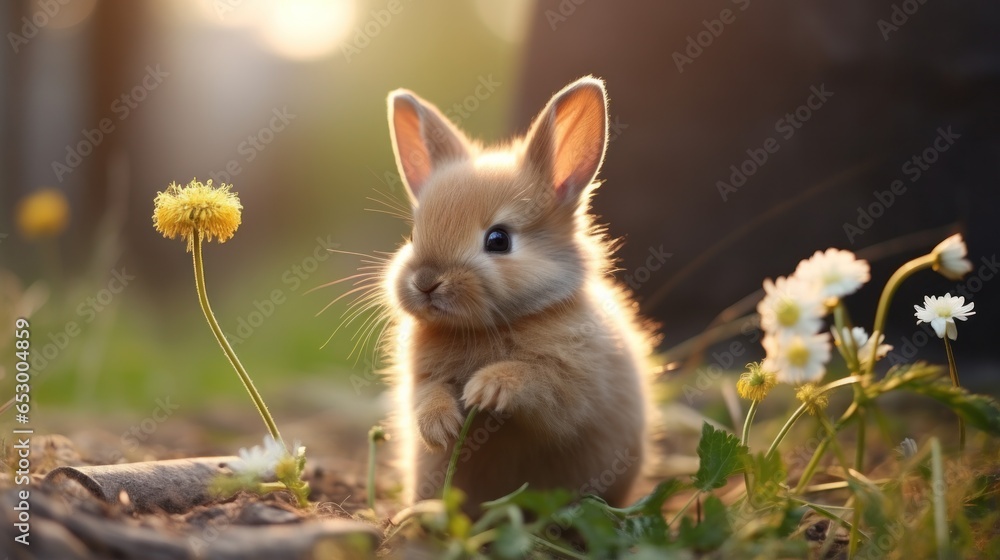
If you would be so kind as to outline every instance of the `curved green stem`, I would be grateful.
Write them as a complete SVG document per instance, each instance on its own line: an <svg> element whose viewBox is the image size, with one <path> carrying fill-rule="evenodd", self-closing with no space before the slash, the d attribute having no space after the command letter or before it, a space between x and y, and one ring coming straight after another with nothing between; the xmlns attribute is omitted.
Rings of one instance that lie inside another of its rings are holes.
<svg viewBox="0 0 1000 560"><path fill-rule="evenodd" d="M903 264L888 280L879 300L873 330L871 334L875 341L872 345L870 360L867 364L868 373L873 372L876 360L879 334L884 334L884 326L889 305L900 284L908 277L918 271L932 266L935 260L931 253Z"/></svg>
<svg viewBox="0 0 1000 560"><path fill-rule="evenodd" d="M449 461L444 483L442 495L446 500L450 491L454 474L457 468L458 458L472 423L478 411L478 406L473 406L469 411L458 438L455 443L453 448L452 455Z"/></svg>
<svg viewBox="0 0 1000 560"><path fill-rule="evenodd" d="M759 406L759 400L753 400L750 405L747 414L743 428L741 442L743 445L747 445L749 435L749 431Z"/></svg>
<svg viewBox="0 0 1000 560"><path fill-rule="evenodd" d="M825 453L827 447L847 422L851 421L860 408L855 400L824 438L820 442L806 466L793 493L796 494L802 494L815 472L822 457Z"/></svg>
<svg viewBox="0 0 1000 560"><path fill-rule="evenodd" d="M759 406L760 401L756 400L752 400L744 423L742 434L741 444L747 446L750 428ZM751 474L748 469L744 469L744 478L745 486L748 498L752 504L752 487Z"/></svg>
<svg viewBox="0 0 1000 560"><path fill-rule="evenodd" d="M807 403L802 403L790 417L782 427L769 448L765 456L769 458L773 455L779 445L796 421L807 411L808 405Z"/></svg>
<svg viewBox="0 0 1000 560"><path fill-rule="evenodd" d="M696 491L682 507L675 515L670 522L668 526L673 527L678 520L682 517L684 513L697 498L701 495L701 491Z"/></svg>
<svg viewBox="0 0 1000 560"><path fill-rule="evenodd" d="M587 560L589 557L580 553L558 545L535 535L529 533L529 537L535 545L552 551L565 557L571 558L575 560Z"/></svg>
<svg viewBox="0 0 1000 560"><path fill-rule="evenodd" d="M957 367L952 347L947 334L943 339L945 345L951 379L955 387L961 387L958 376ZM966 443L966 429L964 420L959 414L958 418L960 434L960 438L959 442L960 446L960 451L964 451Z"/></svg>
<svg viewBox="0 0 1000 560"><path fill-rule="evenodd" d="M864 473L864 460L866 448L866 426L867 412L865 408L859 400L864 398L863 392L859 387L855 386L856 394L856 398L855 402L859 402L858 413L858 424L856 440L856 452L854 466L854 470L860 473ZM849 534L849 558L854 558L860 545L859 525L861 518L861 510L863 509L856 504L852 514L852 522Z"/></svg>
<svg viewBox="0 0 1000 560"><path fill-rule="evenodd" d="M808 403L803 403L792 415L781 429L766 453L766 457L770 457L776 450L778 446L796 421L807 411ZM825 393L836 388L861 382L865 378L862 376L849 376L827 384L817 389L817 395Z"/></svg>
<svg viewBox="0 0 1000 560"><path fill-rule="evenodd" d="M284 447L284 444L276 425L263 400L243 366L236 355L217 322L212 311L207 295L202 257L202 242L200 234L196 233L193 240L193 258L197 291L200 304L212 331L227 357L237 373L263 419L273 439Z"/></svg>

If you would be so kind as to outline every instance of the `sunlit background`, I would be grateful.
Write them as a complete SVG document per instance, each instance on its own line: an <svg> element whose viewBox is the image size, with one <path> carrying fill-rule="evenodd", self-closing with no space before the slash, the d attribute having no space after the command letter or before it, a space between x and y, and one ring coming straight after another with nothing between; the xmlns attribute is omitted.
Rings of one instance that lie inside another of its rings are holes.
<svg viewBox="0 0 1000 560"><path fill-rule="evenodd" d="M999 190L997 7L930 0L887 34L878 21L893 18L893 2L636 2L493 0L436 3L417 0L198 0L150 1L51 0L10 2L0 13L1 49L0 244L1 347L6 349L14 315L31 315L37 362L33 391L39 421L72 411L105 416L148 410L164 396L232 431L255 431L251 409L244 424L228 425L217 411L251 407L200 314L184 243L160 238L151 225L152 197L170 183L197 179L233 183L246 209L235 239L206 247L208 287L218 319L281 421L333 410L360 425L379 419L382 391L371 344L360 344L358 322L335 333L350 297L317 314L347 287L309 289L352 274L365 259L327 249L373 255L394 250L408 229L375 199L406 201L394 167L385 117L386 92L404 86L435 102L470 136L494 142L524 131L550 94L576 77L591 73L606 79L611 98L612 139L595 208L626 243L619 277L633 284L645 312L663 323L663 349L674 347L720 321L719 315L742 300L735 316L749 312L762 279L790 273L798 260L830 245L859 251L873 261L873 282L851 303L860 323L869 324L879 290L893 269L956 230L966 233L973 262L997 257ZM957 348L968 372L983 372L996 365L997 287L982 275L974 291L978 314L963 330ZM56 235L31 239L16 224L19 201L45 187L69 199L68 227ZM956 283L927 275L900 292L889 342L900 346L920 332L910 317L924 294L954 291ZM780 150L726 197L718 185L770 137L780 139ZM912 182L901 166L950 126L961 136ZM833 93L785 138L776 123L823 87ZM867 223L860 216L895 179L905 179L908 189ZM744 333L733 368L760 357L759 345ZM944 359L936 343L914 348L930 360ZM705 363L726 364L708 348ZM6 369L0 387L13 383Z"/></svg>

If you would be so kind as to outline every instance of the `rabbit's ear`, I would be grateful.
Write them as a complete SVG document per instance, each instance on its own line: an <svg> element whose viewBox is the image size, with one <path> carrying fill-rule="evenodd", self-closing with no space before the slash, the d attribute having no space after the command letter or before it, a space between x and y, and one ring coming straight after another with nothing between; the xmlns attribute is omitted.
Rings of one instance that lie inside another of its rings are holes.
<svg viewBox="0 0 1000 560"><path fill-rule="evenodd" d="M594 180L603 160L607 143L607 100L604 85L601 80L588 76L574 82L555 95L534 122L528 135L526 156L529 163L551 178L558 200L576 202L583 191Z"/></svg>
<svg viewBox="0 0 1000 560"><path fill-rule="evenodd" d="M388 117L393 148L397 165L408 191L412 204L416 206L422 189L431 173L442 163L469 158L470 152L468 142L462 133L457 129L433 106L408 90L399 89L390 93L388 100Z"/></svg>

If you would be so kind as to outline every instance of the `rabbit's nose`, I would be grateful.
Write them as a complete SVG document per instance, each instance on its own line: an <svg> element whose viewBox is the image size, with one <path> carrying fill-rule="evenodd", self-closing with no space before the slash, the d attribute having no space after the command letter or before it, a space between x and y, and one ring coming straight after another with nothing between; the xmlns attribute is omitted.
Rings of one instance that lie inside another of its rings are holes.
<svg viewBox="0 0 1000 560"><path fill-rule="evenodd" d="M428 295L434 292L442 283L437 274L432 271L425 269L419 271L414 275L413 282L414 286L421 292Z"/></svg>

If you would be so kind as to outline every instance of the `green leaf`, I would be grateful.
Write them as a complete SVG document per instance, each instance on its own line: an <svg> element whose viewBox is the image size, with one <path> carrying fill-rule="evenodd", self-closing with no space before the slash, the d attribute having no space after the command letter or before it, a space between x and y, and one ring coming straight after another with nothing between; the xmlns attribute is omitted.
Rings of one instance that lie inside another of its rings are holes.
<svg viewBox="0 0 1000 560"><path fill-rule="evenodd" d="M782 485L786 482L787 474L779 453L774 453L769 456L763 452L746 455L744 459L745 468L752 478L752 505L759 508L777 504L782 493Z"/></svg>
<svg viewBox="0 0 1000 560"><path fill-rule="evenodd" d="M918 377L900 384L899 388L909 390L934 399L948 406L965 419L968 424L993 435L1000 435L1000 406L993 398L983 395L973 394L960 387L954 387L950 381L933 380L923 377Z"/></svg>
<svg viewBox="0 0 1000 560"><path fill-rule="evenodd" d="M513 505L525 510L534 512L538 518L548 518L569 504L573 498L573 494L565 489L554 489L543 491L528 490L523 487L517 491L497 500L482 504L487 510Z"/></svg>
<svg viewBox="0 0 1000 560"><path fill-rule="evenodd" d="M644 515L626 518L622 526L622 532L632 544L646 544L658 546L662 546L668 544L669 540L668 535L668 526L662 514L658 513L654 515Z"/></svg>
<svg viewBox="0 0 1000 560"><path fill-rule="evenodd" d="M705 500L703 506L704 518L702 522L697 525L693 525L693 521L688 516L682 519L677 542L698 552L709 552L717 549L728 539L732 532L725 506L717 497L709 495Z"/></svg>
<svg viewBox="0 0 1000 560"><path fill-rule="evenodd" d="M619 552L631 544L627 540L627 535L619 531L619 520L602 506L596 502L589 500L585 500L571 507L572 511L569 517L572 526L578 531L585 541L588 553L593 558L612 558L617 557Z"/></svg>
<svg viewBox="0 0 1000 560"><path fill-rule="evenodd" d="M513 525L504 525L497 530L497 537L493 545L493 550L498 557L503 558L524 558L527 553L532 549L533 545L530 535L525 531L523 527L516 527Z"/></svg>
<svg viewBox="0 0 1000 560"><path fill-rule="evenodd" d="M660 482L650 494L642 498L627 509L634 511L638 511L648 515L656 515L662 517L662 511L663 505L671 496L684 489L685 484L680 481L675 479Z"/></svg>
<svg viewBox="0 0 1000 560"><path fill-rule="evenodd" d="M707 422L703 424L702 436L697 451L700 461L699 469L694 477L694 486L703 492L707 492L725 485L728 477L737 472L743 467L743 461L748 451L747 447L741 444L738 437L722 430L717 430Z"/></svg>

